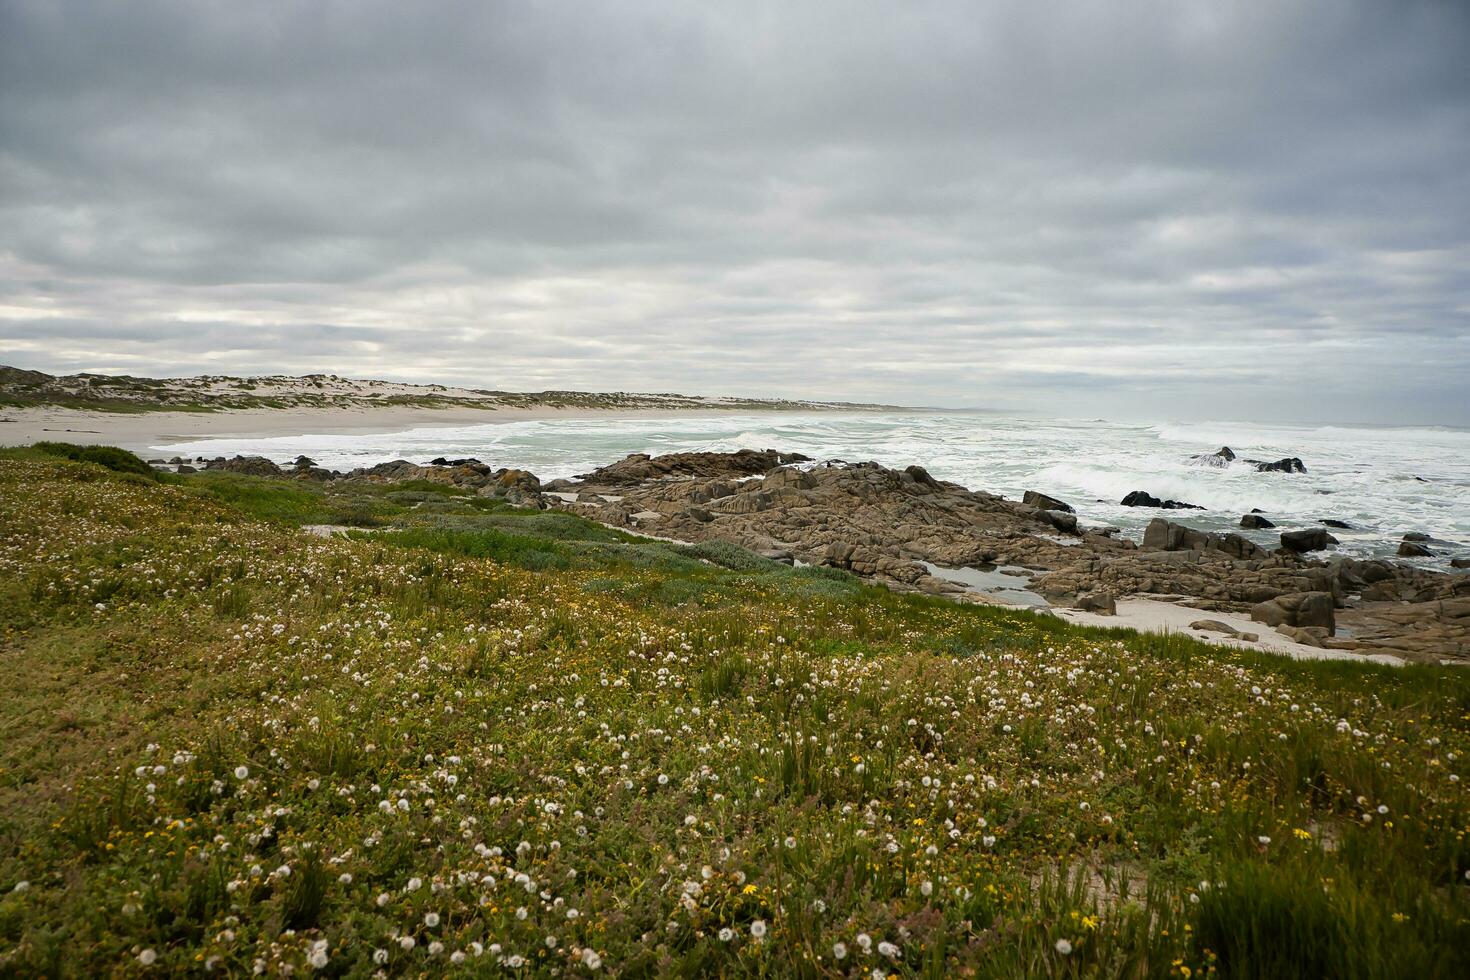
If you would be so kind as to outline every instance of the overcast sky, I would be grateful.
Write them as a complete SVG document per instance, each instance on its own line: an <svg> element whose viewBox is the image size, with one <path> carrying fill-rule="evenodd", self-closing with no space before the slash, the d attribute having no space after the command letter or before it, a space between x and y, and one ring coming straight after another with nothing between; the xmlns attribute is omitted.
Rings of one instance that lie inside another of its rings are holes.
<svg viewBox="0 0 1470 980"><path fill-rule="evenodd" d="M1470 1L1204 0L831 3L568 3L0 1L0 361L55 372L90 370L156 375L318 372L528 390L548 387L845 398L1121 417L1470 422Z"/></svg>

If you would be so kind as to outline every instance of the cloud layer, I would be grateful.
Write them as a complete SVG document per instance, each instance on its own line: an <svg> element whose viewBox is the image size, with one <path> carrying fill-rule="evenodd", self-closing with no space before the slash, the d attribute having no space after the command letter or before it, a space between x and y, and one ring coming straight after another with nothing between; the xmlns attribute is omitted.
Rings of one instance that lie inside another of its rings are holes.
<svg viewBox="0 0 1470 980"><path fill-rule="evenodd" d="M1470 6L1460 2L1138 0L1118 3L690 4L660 3L8 3L0 7L0 361L57 371L101 369L160 374L314 371L519 389L567 387L880 399L914 404L1001 405L1059 414L1258 417L1470 423Z"/></svg>

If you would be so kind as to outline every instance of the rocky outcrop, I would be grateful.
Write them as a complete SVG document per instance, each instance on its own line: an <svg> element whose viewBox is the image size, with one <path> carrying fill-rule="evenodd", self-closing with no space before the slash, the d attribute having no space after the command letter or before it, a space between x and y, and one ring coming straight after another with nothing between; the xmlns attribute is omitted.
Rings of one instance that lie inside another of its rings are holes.
<svg viewBox="0 0 1470 980"><path fill-rule="evenodd" d="M587 474L580 475L579 479L595 484L610 486L673 478L699 479L738 478L762 474L778 466L799 462L809 462L810 458L797 453L784 453L773 450L742 450L732 453L704 452L675 453L654 457L645 454L636 454Z"/></svg>
<svg viewBox="0 0 1470 980"><path fill-rule="evenodd" d="M1270 529L1276 527L1275 523L1260 515L1252 513L1241 516L1240 526L1245 529Z"/></svg>
<svg viewBox="0 0 1470 980"><path fill-rule="evenodd" d="M1331 636L1335 631L1335 600L1330 592L1314 591L1281 595L1254 605L1250 611L1251 619L1273 627L1283 626L1324 628Z"/></svg>
<svg viewBox="0 0 1470 980"><path fill-rule="evenodd" d="M1126 495L1120 502L1121 506L1140 507L1150 507L1164 509L1183 509L1204 510L1203 506L1172 500L1163 500L1141 490L1135 490Z"/></svg>
<svg viewBox="0 0 1470 980"><path fill-rule="evenodd" d="M1397 554L1401 557L1408 557L1412 558L1423 557L1432 557L1435 553L1425 545L1419 542L1406 540L1401 542L1397 550Z"/></svg>
<svg viewBox="0 0 1470 980"><path fill-rule="evenodd" d="M1149 524L1142 549L1104 529L1084 529L1066 503L1033 490L1020 502L936 479L920 466L896 470L873 463L830 462L796 468L791 461L811 462L795 454L748 450L737 453L688 453L662 457L632 456L577 481L557 480L544 487L531 472L493 467L475 458L438 458L425 465L401 459L337 475L302 456L285 470L263 457L220 458L207 464L210 469L256 475L392 484L415 480L440 483L521 506L563 508L614 525L683 540L731 542L776 560L842 568L897 589L947 594L966 593L966 586L930 574L924 563L947 568L1020 566L1036 574L1029 588L1053 600L1107 614L1121 597L1144 595L1180 602L1205 610L1253 612L1312 643L1424 659L1470 656L1470 575L1448 575L1389 561L1311 560L1300 550L1333 542L1324 527L1283 533L1283 549L1272 554L1239 534L1201 532L1160 518ZM1336 637L1322 610L1329 599L1353 638Z"/></svg>
<svg viewBox="0 0 1470 980"><path fill-rule="evenodd" d="M351 471L341 479L375 483L395 483L409 481L422 481L456 487L482 496L498 498L516 506L540 509L546 507L539 480L528 471L502 468L494 469L477 459L446 460L441 458L424 465L415 464L405 460L397 460Z"/></svg>
<svg viewBox="0 0 1470 980"><path fill-rule="evenodd" d="M284 475L280 467L269 459L259 456L237 456L230 458L219 457L206 463L205 470L227 472L250 476L278 477Z"/></svg>
<svg viewBox="0 0 1470 980"><path fill-rule="evenodd" d="M1314 528L1282 532L1280 539L1282 548L1295 553L1302 554L1326 549L1329 545L1339 543L1325 528Z"/></svg>
<svg viewBox="0 0 1470 980"><path fill-rule="evenodd" d="M1217 534L1199 531L1156 517L1146 526L1142 541L1142 548L1166 551L1219 551L1239 560L1264 559L1268 557L1266 550L1238 534Z"/></svg>

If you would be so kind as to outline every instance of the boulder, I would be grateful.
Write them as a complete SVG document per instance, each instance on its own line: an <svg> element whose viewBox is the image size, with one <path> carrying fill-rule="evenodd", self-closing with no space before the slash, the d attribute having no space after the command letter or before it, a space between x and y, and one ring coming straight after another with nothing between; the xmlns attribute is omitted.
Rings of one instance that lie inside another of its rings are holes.
<svg viewBox="0 0 1470 980"><path fill-rule="evenodd" d="M1349 530L1353 528L1349 523L1335 519L1318 519L1320 524L1328 528Z"/></svg>
<svg viewBox="0 0 1470 980"><path fill-rule="evenodd" d="M1397 552L1398 556L1403 557L1432 557L1434 553L1426 546L1418 542L1406 540L1400 543Z"/></svg>
<svg viewBox="0 0 1470 980"><path fill-rule="evenodd" d="M1241 527L1247 529L1270 529L1276 526L1273 522L1264 517L1254 513L1250 513L1242 516L1240 523Z"/></svg>
<svg viewBox="0 0 1470 980"><path fill-rule="evenodd" d="M1423 532L1409 532L1404 534L1401 540L1408 542L1427 542L1431 540L1431 536Z"/></svg>
<svg viewBox="0 0 1470 980"><path fill-rule="evenodd" d="M1036 515L1037 519L1049 524L1057 530L1069 534L1076 534L1078 530L1078 521L1075 514L1053 510L1037 510Z"/></svg>
<svg viewBox="0 0 1470 980"><path fill-rule="evenodd" d="M1257 633L1241 631L1226 623L1215 620L1201 620L1190 623L1190 628L1198 631L1218 633L1248 642L1255 642L1260 638Z"/></svg>
<svg viewBox="0 0 1470 980"><path fill-rule="evenodd" d="M1122 506L1141 507L1151 507L1163 509L1189 509L1204 510L1201 506L1173 500L1163 500L1141 490L1136 490L1125 496L1120 502Z"/></svg>
<svg viewBox="0 0 1470 980"><path fill-rule="evenodd" d="M1288 551L1299 554L1326 549L1329 545L1339 543L1324 527L1306 529L1283 532L1280 537L1281 546Z"/></svg>
<svg viewBox="0 0 1470 980"><path fill-rule="evenodd" d="M1453 558L1450 563L1451 567L1457 569L1470 569L1470 558Z"/></svg>
<svg viewBox="0 0 1470 980"><path fill-rule="evenodd" d="M1251 619L1275 627L1283 625L1295 627L1321 627L1331 636L1335 631L1335 606L1332 594L1327 592L1303 592L1282 595L1254 605L1251 610Z"/></svg>
<svg viewBox="0 0 1470 980"><path fill-rule="evenodd" d="M1074 507L1056 498L1035 490L1026 490L1021 501L1028 506L1047 511L1058 511L1066 513L1074 513Z"/></svg>
<svg viewBox="0 0 1470 980"><path fill-rule="evenodd" d="M1077 596L1075 604L1077 609L1109 616L1116 615L1116 599L1112 593L1104 591L1098 591Z"/></svg>
<svg viewBox="0 0 1470 980"><path fill-rule="evenodd" d="M1332 637L1331 632L1321 627L1300 627L1284 624L1276 627L1277 632L1298 643L1309 646L1320 648L1327 647L1327 641Z"/></svg>

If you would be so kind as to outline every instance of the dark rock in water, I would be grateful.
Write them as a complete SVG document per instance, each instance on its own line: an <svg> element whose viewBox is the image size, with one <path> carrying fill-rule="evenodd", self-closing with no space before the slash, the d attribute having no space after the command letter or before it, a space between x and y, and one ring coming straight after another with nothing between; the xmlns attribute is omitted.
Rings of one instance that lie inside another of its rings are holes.
<svg viewBox="0 0 1470 980"><path fill-rule="evenodd" d="M1352 529L1352 526L1346 522L1334 519L1319 519L1319 523L1326 527L1336 529Z"/></svg>
<svg viewBox="0 0 1470 980"><path fill-rule="evenodd" d="M485 473L491 472L489 466L476 458L448 459L441 456L430 461L427 465L434 466L445 466L449 467L468 466L482 468Z"/></svg>
<svg viewBox="0 0 1470 980"><path fill-rule="evenodd" d="M221 457L206 463L206 469L235 473L252 476L283 476L282 470L272 461L262 456L238 456L228 459Z"/></svg>
<svg viewBox="0 0 1470 980"><path fill-rule="evenodd" d="M1076 600L1076 608L1083 611L1088 611L1110 616L1116 615L1116 598L1111 592L1099 591L1078 596Z"/></svg>
<svg viewBox="0 0 1470 980"><path fill-rule="evenodd" d="M1301 458L1291 457L1272 462L1252 460L1245 461L1255 465L1258 472L1306 473L1306 469Z"/></svg>
<svg viewBox="0 0 1470 980"><path fill-rule="evenodd" d="M1275 461L1264 461L1252 459L1240 459L1228 446L1224 446L1215 453L1195 455L1190 458L1195 464L1217 467L1225 467L1238 460L1255 467L1258 472L1306 473L1306 469L1302 460L1295 457L1285 458Z"/></svg>
<svg viewBox="0 0 1470 980"><path fill-rule="evenodd" d="M1061 511L1067 513L1074 513L1074 507L1058 499L1034 490L1028 490L1024 493L1022 502L1026 505L1049 511Z"/></svg>
<svg viewBox="0 0 1470 980"><path fill-rule="evenodd" d="M1254 511L1241 517L1240 526L1247 529L1269 529L1277 526L1272 522Z"/></svg>
<svg viewBox="0 0 1470 980"><path fill-rule="evenodd" d="M1283 625L1293 627L1318 627L1326 629L1329 636L1335 632L1335 620L1334 601L1330 592L1318 591L1282 595L1255 605L1251 611L1251 619L1275 627Z"/></svg>
<svg viewBox="0 0 1470 980"><path fill-rule="evenodd" d="M1281 536L1281 544L1282 548L1299 554L1326 549L1329 544L1337 544L1337 540L1324 528L1315 528L1283 532Z"/></svg>
<svg viewBox="0 0 1470 980"><path fill-rule="evenodd" d="M199 472L194 466L185 463L177 464L176 472L179 474L191 474Z"/></svg>
<svg viewBox="0 0 1470 980"><path fill-rule="evenodd" d="M1409 532L1403 535L1402 540L1406 542L1428 542L1431 538L1429 534L1422 532Z"/></svg>
<svg viewBox="0 0 1470 980"><path fill-rule="evenodd" d="M1418 542L1405 540L1399 546L1397 553L1400 557L1432 557L1434 553L1428 548Z"/></svg>
<svg viewBox="0 0 1470 980"><path fill-rule="evenodd" d="M294 461L293 466L298 469L308 469L317 465L316 461L304 455L299 455Z"/></svg>
<svg viewBox="0 0 1470 980"><path fill-rule="evenodd" d="M1237 458L1235 454L1227 445L1212 454L1202 454L1191 457L1192 461L1201 465L1220 467L1226 467Z"/></svg>
<svg viewBox="0 0 1470 980"><path fill-rule="evenodd" d="M1457 569L1470 569L1470 558L1453 558L1450 563L1451 567Z"/></svg>
<svg viewBox="0 0 1470 980"><path fill-rule="evenodd" d="M1201 506L1173 500L1162 500L1144 491L1136 490L1125 496L1120 503L1124 506L1141 507L1151 507L1163 509L1187 509L1204 510L1205 508Z"/></svg>

